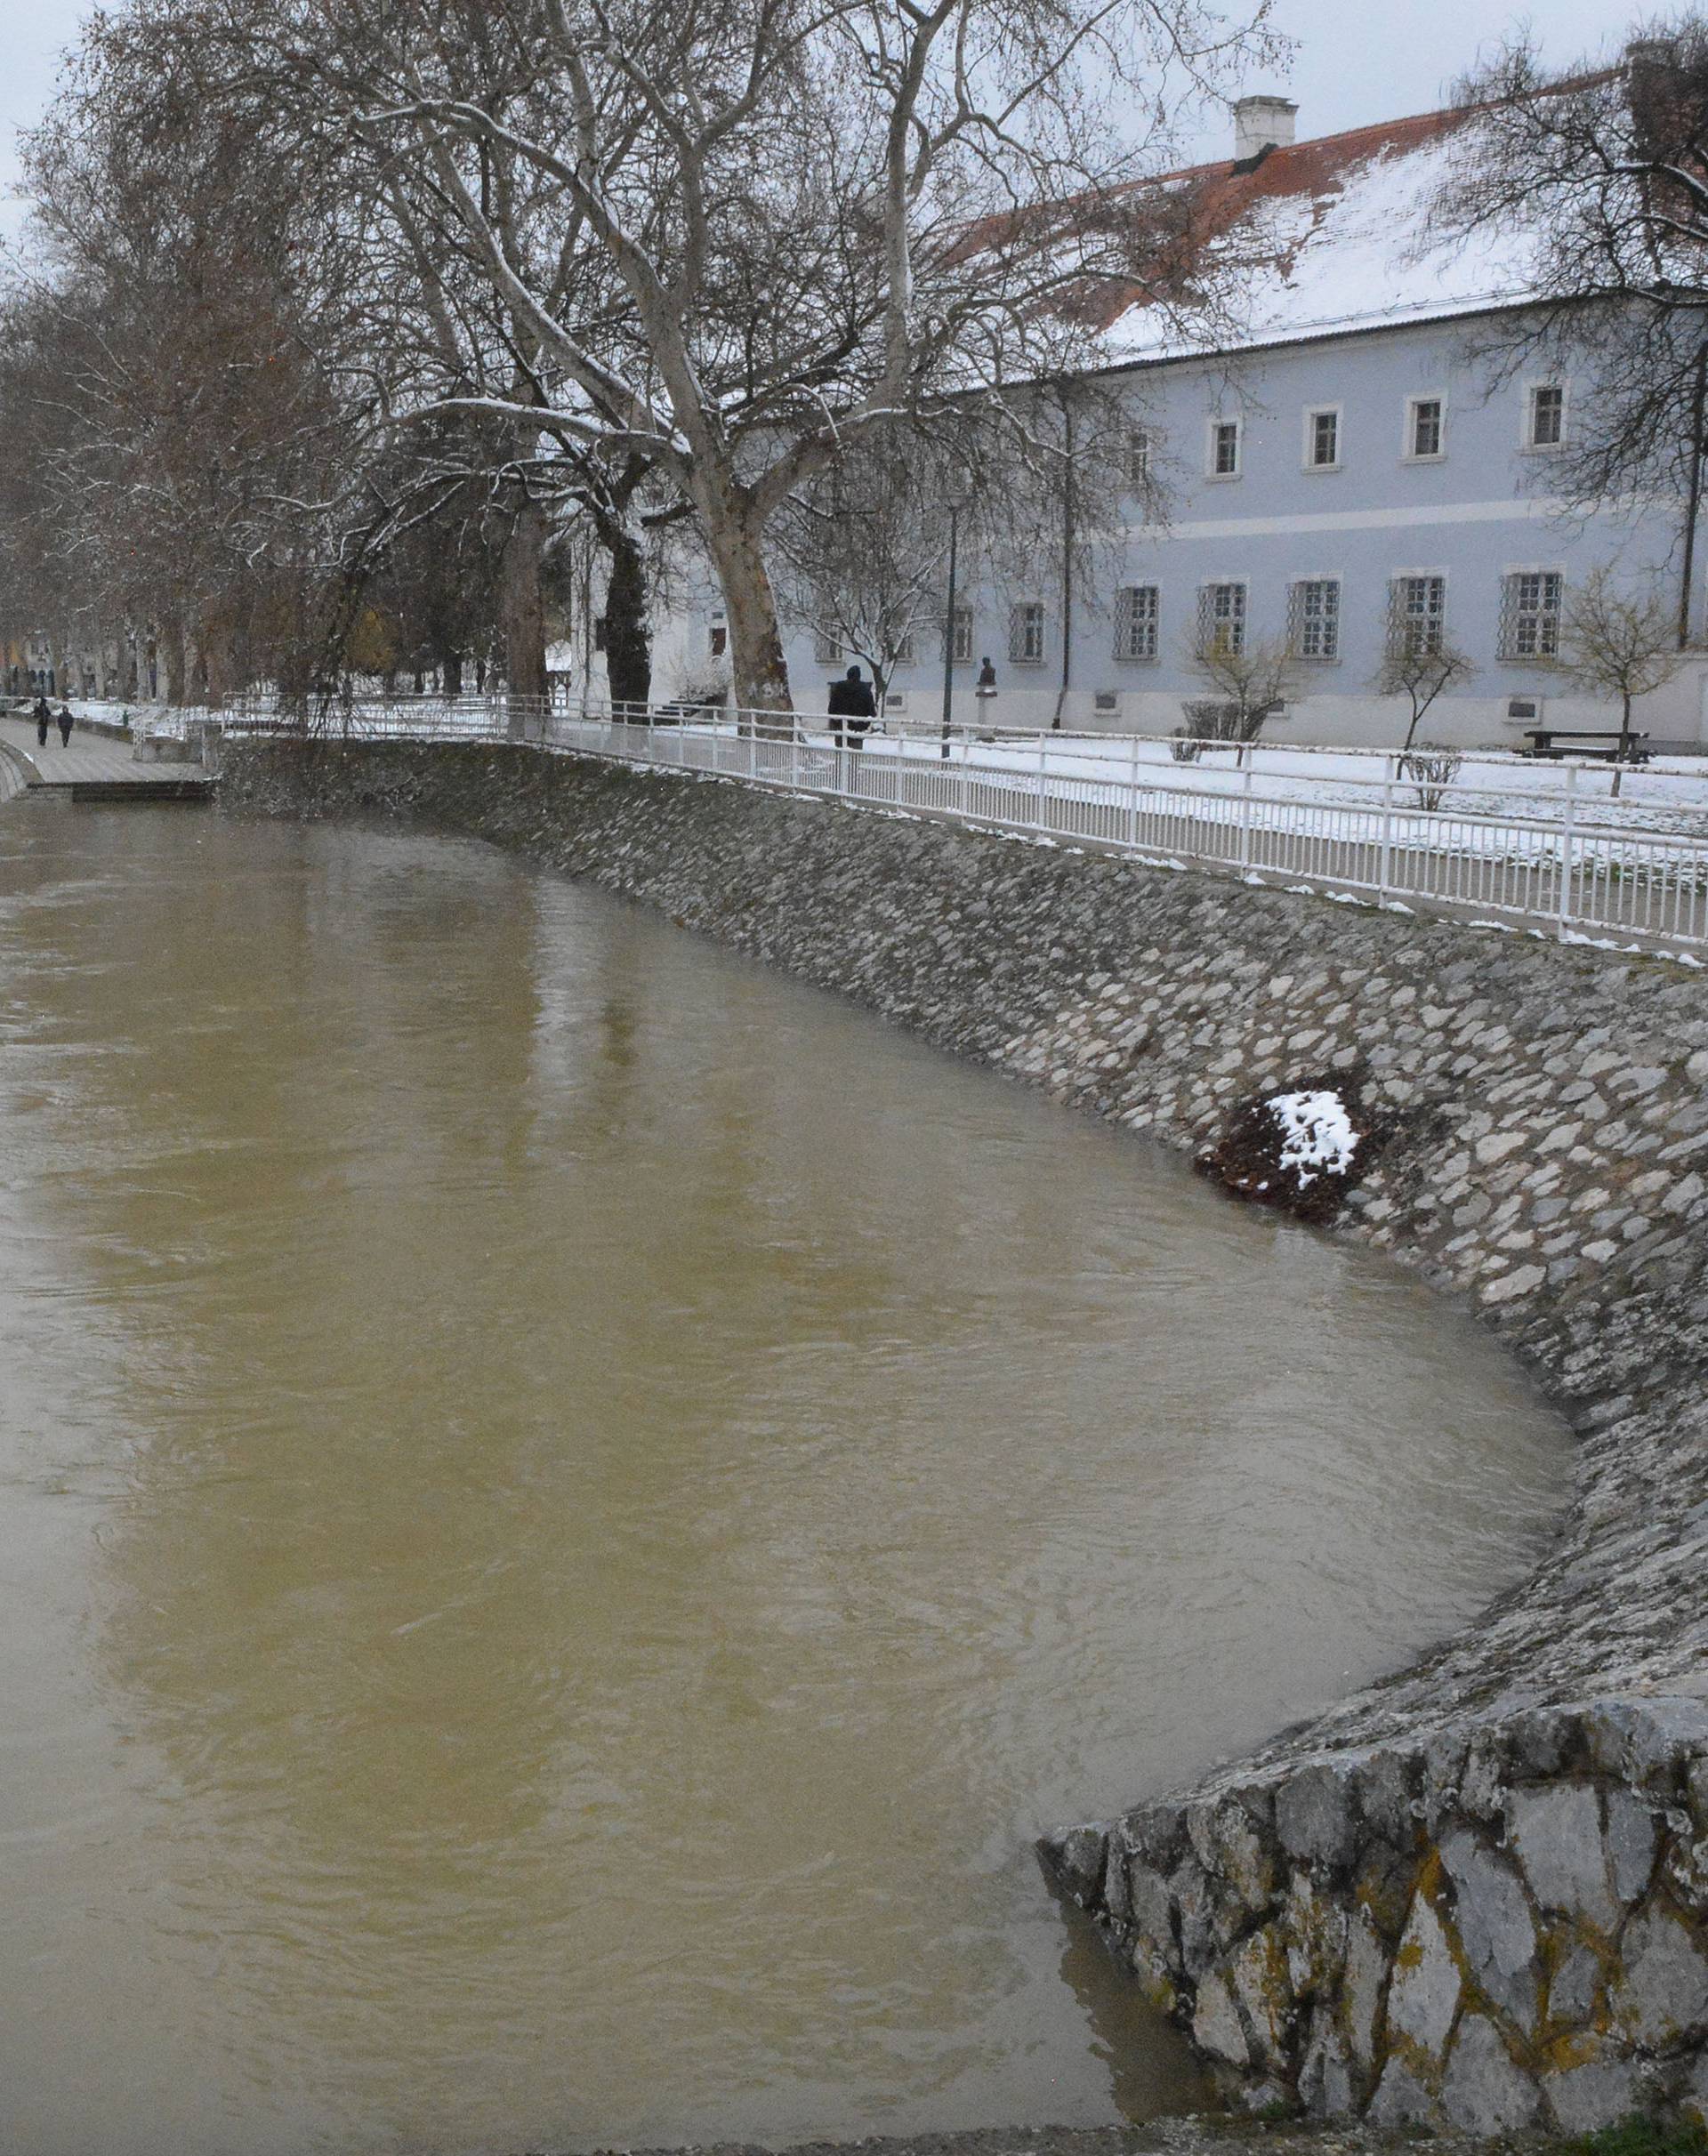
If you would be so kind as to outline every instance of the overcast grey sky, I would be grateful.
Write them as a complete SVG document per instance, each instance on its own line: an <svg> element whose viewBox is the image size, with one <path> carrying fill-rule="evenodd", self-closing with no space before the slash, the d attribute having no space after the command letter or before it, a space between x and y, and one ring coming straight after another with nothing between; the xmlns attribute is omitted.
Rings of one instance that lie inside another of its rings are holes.
<svg viewBox="0 0 1708 2156"><path fill-rule="evenodd" d="M1628 9L1609 7L1605 0L1541 0L1528 8L1479 0L1275 0L1277 26L1300 41L1291 76L1255 76L1244 85L1247 91L1277 91L1298 100L1300 136L1324 134L1434 107L1451 81L1472 63L1480 47L1494 40L1524 13L1535 24L1549 59L1561 65L1618 40L1627 16L1645 12L1638 0ZM8 197L16 179L15 134L38 119L52 92L58 52L76 38L87 0L0 0L0 189ZM1221 115L1206 119L1194 154L1205 160L1230 153L1230 127ZM14 233L20 218L15 204L0 200L0 232Z"/></svg>

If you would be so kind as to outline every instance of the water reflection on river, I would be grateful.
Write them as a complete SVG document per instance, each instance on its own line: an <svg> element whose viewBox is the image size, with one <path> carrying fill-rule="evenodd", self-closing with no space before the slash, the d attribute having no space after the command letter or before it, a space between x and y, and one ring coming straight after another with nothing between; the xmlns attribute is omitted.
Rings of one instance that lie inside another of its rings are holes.
<svg viewBox="0 0 1708 2156"><path fill-rule="evenodd" d="M1519 1568L1565 1479L1559 1431L1480 1335L1375 1264L1214 1200L1174 1162L608 900L471 846L141 809L59 812L18 804L0 817L0 1475L6 1923L0 1954L0 2143L42 2156L539 2147L1120 2116L1184 2101L1190 2072L1044 1895L1027 1846L1036 1830L1171 1782L1429 1640Z"/></svg>

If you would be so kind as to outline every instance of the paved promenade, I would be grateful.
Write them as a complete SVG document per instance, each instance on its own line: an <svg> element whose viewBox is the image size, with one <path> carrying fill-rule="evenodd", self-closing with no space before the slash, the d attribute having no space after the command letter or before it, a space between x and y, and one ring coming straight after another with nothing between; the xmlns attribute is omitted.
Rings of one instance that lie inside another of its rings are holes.
<svg viewBox="0 0 1708 2156"><path fill-rule="evenodd" d="M8 774L20 777L23 785L33 790L69 791L72 800L106 798L115 787L135 792L137 798L185 798L207 792L212 782L199 766L136 762L130 742L76 729L68 746L61 745L57 727L51 728L46 746L37 745L36 724L30 720L0 716L0 800L8 798L14 790Z"/></svg>

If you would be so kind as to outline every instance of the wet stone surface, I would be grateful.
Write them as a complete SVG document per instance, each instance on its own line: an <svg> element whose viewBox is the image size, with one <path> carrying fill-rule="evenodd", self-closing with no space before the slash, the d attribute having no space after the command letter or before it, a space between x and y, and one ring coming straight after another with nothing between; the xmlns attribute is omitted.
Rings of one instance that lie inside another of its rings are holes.
<svg viewBox="0 0 1708 2156"><path fill-rule="evenodd" d="M1384 1138L1336 1224L1468 1300L1533 1368L1581 1438L1576 1499L1559 1542L1532 1577L1436 1653L1181 1796L1051 1837L1045 1852L1063 1890L1092 1912L1140 1983L1196 2036L1247 2102L1481 2132L1586 2128L1656 2102L1708 2115L1708 987L1680 966L1342 905L946 828L504 749L247 747L230 754L224 792L232 808L284 815L384 815L489 839L624 894L1133 1130L1199 1154L1216 1147L1237 1104L1341 1074L1383 1124Z"/></svg>

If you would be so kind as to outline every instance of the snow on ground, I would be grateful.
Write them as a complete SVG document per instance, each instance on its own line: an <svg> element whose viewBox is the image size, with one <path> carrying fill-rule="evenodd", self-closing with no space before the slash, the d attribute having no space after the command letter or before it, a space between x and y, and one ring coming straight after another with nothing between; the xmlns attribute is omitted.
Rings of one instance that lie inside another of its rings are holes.
<svg viewBox="0 0 1708 2156"><path fill-rule="evenodd" d="M1301 1187L1307 1187L1322 1175L1345 1175L1359 1141L1340 1094L1327 1090L1271 1096L1266 1104L1282 1132L1279 1168L1294 1175Z"/></svg>

